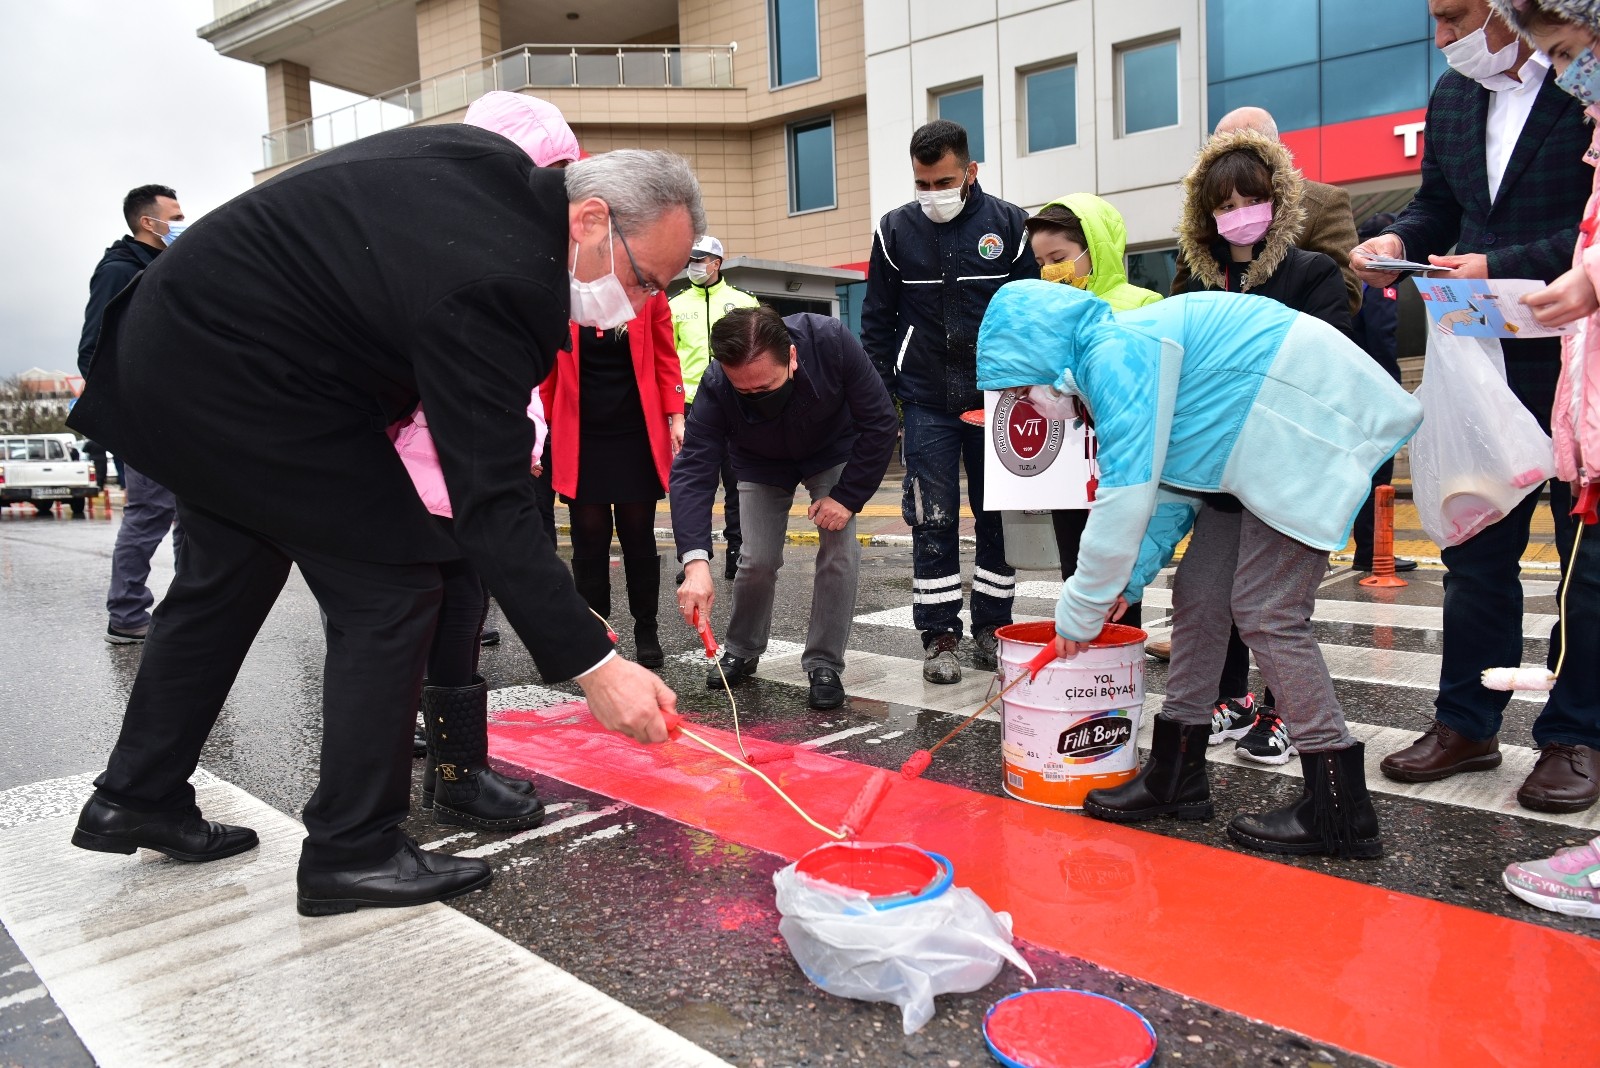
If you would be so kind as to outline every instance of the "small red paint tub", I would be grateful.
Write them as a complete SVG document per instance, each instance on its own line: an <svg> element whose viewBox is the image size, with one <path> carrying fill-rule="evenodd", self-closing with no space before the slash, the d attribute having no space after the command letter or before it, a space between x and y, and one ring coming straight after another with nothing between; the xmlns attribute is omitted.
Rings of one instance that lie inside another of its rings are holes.
<svg viewBox="0 0 1600 1068"><path fill-rule="evenodd" d="M870 903L880 911L935 897L947 890L953 880L953 868L945 857L909 845L831 842L807 852L796 863L796 872L829 886L868 894Z"/></svg>
<svg viewBox="0 0 1600 1068"><path fill-rule="evenodd" d="M1130 1006L1104 995L1068 988L1046 988L1015 993L991 1006L984 1019L984 1039L995 1058L1008 1068L1145 1068L1153 1062L1157 1047L1156 1035L1148 1020Z"/></svg>
<svg viewBox="0 0 1600 1068"><path fill-rule="evenodd" d="M985 409L980 408L963 412L959 415L959 419L964 423L977 426L984 426L986 423L986 414Z"/></svg>

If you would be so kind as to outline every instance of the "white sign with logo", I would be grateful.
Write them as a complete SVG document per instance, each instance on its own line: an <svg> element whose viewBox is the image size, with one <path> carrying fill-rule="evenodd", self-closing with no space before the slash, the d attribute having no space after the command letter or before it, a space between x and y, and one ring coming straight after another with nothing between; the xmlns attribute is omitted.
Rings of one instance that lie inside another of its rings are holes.
<svg viewBox="0 0 1600 1068"><path fill-rule="evenodd" d="M1097 442L1093 431L1082 419L1051 420L1014 391L985 391L985 425L984 508L994 510L1084 509L1092 506L1098 470L1095 460Z"/></svg>

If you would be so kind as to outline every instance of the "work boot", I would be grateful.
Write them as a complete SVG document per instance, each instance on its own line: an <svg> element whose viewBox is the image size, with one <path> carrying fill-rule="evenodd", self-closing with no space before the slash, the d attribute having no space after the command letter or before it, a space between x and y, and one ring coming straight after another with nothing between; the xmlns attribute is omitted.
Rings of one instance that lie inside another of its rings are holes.
<svg viewBox="0 0 1600 1068"><path fill-rule="evenodd" d="M657 619L660 589L660 556L624 556L624 572L630 611L634 620L634 634L637 663L648 668L658 668L664 665L664 654L659 642Z"/></svg>
<svg viewBox="0 0 1600 1068"><path fill-rule="evenodd" d="M1301 754L1305 785L1301 799L1286 808L1265 813L1240 815L1229 823L1228 835L1235 843L1250 849L1274 854L1301 855L1321 854L1367 858L1381 856L1383 849L1376 815L1365 781L1363 743L1357 742L1347 749Z"/></svg>
<svg viewBox="0 0 1600 1068"><path fill-rule="evenodd" d="M1122 823L1142 821L1161 815L1171 815L1184 820L1208 820L1214 816L1214 807L1210 797L1205 756L1211 729L1210 722L1189 726L1157 714L1155 719L1152 749L1148 759L1135 778L1119 786L1092 790L1084 797L1084 813L1103 820Z"/></svg>
<svg viewBox="0 0 1600 1068"><path fill-rule="evenodd" d="M604 619L609 620L611 605L610 582L610 561L607 556L591 560L573 559L571 566L577 590L592 610Z"/></svg>
<svg viewBox="0 0 1600 1068"><path fill-rule="evenodd" d="M430 766L435 773L434 818L438 824L474 827L491 830L522 830L538 826L544 817L544 806L531 792L523 793L511 787L487 767L487 686L481 679L467 687L424 687L423 712L430 743Z"/></svg>
<svg viewBox="0 0 1600 1068"><path fill-rule="evenodd" d="M998 641L994 627L985 627L974 633L973 666L980 670L993 671L998 669Z"/></svg>
<svg viewBox="0 0 1600 1068"><path fill-rule="evenodd" d="M961 681L961 668L955 654L960 642L958 635L951 633L938 633L925 637L925 657L922 673L925 681L936 684L953 684Z"/></svg>

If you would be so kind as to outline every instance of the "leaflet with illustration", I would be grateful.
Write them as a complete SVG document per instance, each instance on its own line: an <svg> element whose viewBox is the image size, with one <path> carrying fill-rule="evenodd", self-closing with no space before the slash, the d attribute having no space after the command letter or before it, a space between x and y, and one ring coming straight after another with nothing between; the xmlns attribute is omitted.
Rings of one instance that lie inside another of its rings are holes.
<svg viewBox="0 0 1600 1068"><path fill-rule="evenodd" d="M1530 279L1475 279L1453 280L1414 278L1431 323L1439 331L1460 336L1490 338L1523 338L1561 336L1575 332L1578 324L1574 323L1558 328L1549 328L1539 324L1528 307L1520 302L1523 296L1546 289L1546 282Z"/></svg>

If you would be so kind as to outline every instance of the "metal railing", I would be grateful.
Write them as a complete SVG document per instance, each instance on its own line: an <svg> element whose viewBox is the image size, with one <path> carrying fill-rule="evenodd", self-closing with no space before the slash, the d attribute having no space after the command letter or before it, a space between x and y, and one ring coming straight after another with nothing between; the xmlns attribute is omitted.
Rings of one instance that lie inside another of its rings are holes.
<svg viewBox="0 0 1600 1068"><path fill-rule="evenodd" d="M465 107L470 102L488 91L548 88L733 88L733 55L736 45L522 45L453 70L267 133L263 138L264 166L271 167L309 156L375 133L401 127Z"/></svg>

